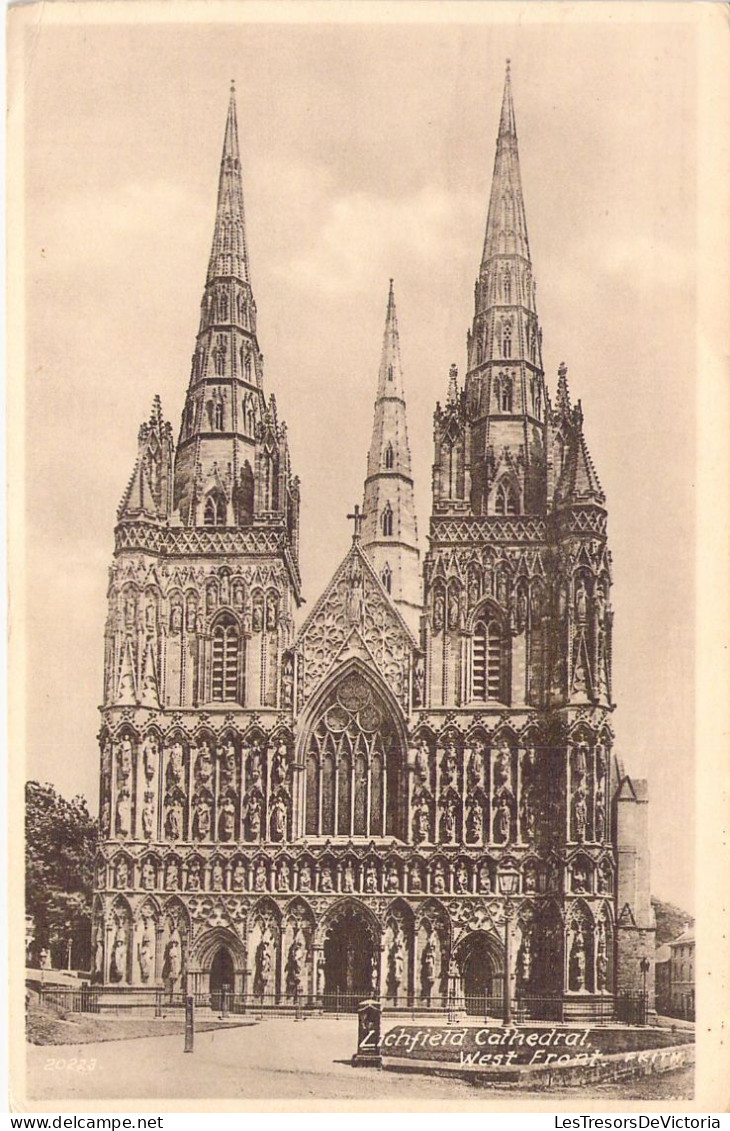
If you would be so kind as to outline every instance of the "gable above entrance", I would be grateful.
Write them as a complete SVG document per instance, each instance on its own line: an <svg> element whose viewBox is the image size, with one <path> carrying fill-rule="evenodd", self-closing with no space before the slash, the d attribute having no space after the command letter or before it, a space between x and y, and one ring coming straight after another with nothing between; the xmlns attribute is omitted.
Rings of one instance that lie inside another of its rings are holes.
<svg viewBox="0 0 730 1131"><path fill-rule="evenodd" d="M416 642L399 611L384 588L356 539L350 550L300 630L295 646L298 659L298 706L300 711L331 672L349 659L357 659L377 672L391 690L405 714L409 713L411 665Z"/></svg>

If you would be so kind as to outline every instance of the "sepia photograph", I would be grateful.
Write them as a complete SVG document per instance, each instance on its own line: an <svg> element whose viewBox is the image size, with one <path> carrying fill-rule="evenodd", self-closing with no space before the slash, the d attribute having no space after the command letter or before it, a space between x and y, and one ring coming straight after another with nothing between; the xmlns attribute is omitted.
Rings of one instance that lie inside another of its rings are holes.
<svg viewBox="0 0 730 1131"><path fill-rule="evenodd" d="M701 146L707 146L701 47L716 29L688 4L182 4L31 4L9 11L11 345L10 480L12 1001L11 1110L238 1110L258 1101L289 1110L556 1108L693 1110L697 1072L718 1083L694 1028L713 1038L717 1015L699 987L714 968L714 1010L727 1006L727 946L716 964L695 938L727 904L727 873L701 862L702 828L720 840L727 817L727 748L698 738L702 712L701 602L715 595L714 623L725 632L727 559L716 589L701 585L699 351ZM725 768L702 806L698 762ZM728 523L720 475L716 527ZM715 718L728 718L722 680Z"/></svg>

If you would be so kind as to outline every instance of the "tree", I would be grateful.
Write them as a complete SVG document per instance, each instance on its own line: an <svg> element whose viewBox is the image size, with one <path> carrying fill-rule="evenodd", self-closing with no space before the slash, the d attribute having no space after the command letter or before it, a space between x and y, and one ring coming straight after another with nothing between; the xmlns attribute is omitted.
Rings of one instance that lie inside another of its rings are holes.
<svg viewBox="0 0 730 1131"><path fill-rule="evenodd" d="M89 814L86 799L78 795L69 801L58 794L51 785L32 781L26 783L26 912L35 918L35 955L45 948L50 949L54 966L89 969L91 960L91 907L98 823Z"/></svg>

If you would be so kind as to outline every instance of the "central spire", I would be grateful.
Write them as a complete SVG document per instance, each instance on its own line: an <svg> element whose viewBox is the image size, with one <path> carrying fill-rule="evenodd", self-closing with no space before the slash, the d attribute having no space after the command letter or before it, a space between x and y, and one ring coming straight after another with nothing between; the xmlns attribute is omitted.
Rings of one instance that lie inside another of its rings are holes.
<svg viewBox="0 0 730 1131"><path fill-rule="evenodd" d="M413 483L406 420L406 410L394 289L391 278L389 289L374 414L373 431L369 450L363 502L362 545L386 589L390 593L412 630L416 632L420 610L420 573Z"/></svg>

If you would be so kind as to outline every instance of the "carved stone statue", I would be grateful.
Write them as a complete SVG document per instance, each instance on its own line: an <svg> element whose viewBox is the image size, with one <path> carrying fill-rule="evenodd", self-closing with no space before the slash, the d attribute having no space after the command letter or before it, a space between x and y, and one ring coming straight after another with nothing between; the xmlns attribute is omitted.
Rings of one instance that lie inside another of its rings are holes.
<svg viewBox="0 0 730 1131"><path fill-rule="evenodd" d="M278 595L273 592L269 592L266 601L266 610L267 628L271 630L276 629L278 621Z"/></svg>
<svg viewBox="0 0 730 1131"><path fill-rule="evenodd" d="M428 805L424 799L416 808L413 817L413 840L417 844L430 840L431 831L430 827L431 823Z"/></svg>
<svg viewBox="0 0 730 1131"><path fill-rule="evenodd" d="M127 981L127 966L128 944L127 926L121 919L117 924L114 936L110 965L110 981L115 982Z"/></svg>
<svg viewBox="0 0 730 1131"><path fill-rule="evenodd" d="M495 764L494 771L495 791L507 789L512 793L512 764L511 751L509 745L504 741L499 748Z"/></svg>
<svg viewBox="0 0 730 1131"><path fill-rule="evenodd" d="M454 843L456 836L456 826L455 819L456 803L453 797L449 796L445 801L441 821L441 832L442 840L446 843Z"/></svg>
<svg viewBox="0 0 730 1131"><path fill-rule="evenodd" d="M232 882L233 890L238 891L242 891L245 886L245 870L242 860L237 860L232 873Z"/></svg>
<svg viewBox="0 0 730 1131"><path fill-rule="evenodd" d="M424 948L421 961L421 981L422 997L428 1001L430 1001L436 977L436 949L433 939L433 935L429 935Z"/></svg>
<svg viewBox="0 0 730 1131"><path fill-rule="evenodd" d="M138 961L141 981L145 983L149 982L154 973L154 966L155 946L153 928L151 921L147 916L143 920L142 935L138 947Z"/></svg>
<svg viewBox="0 0 730 1131"><path fill-rule="evenodd" d="M193 860L188 865L186 886L186 890L193 891L198 891L202 887L201 870L201 865L197 860Z"/></svg>
<svg viewBox="0 0 730 1131"><path fill-rule="evenodd" d="M255 864L254 875L254 890L257 892L262 892L267 890L267 876L265 866L263 862L260 860Z"/></svg>
<svg viewBox="0 0 730 1131"><path fill-rule="evenodd" d="M299 872L298 883L299 890L303 892L309 892L312 888L312 880L311 867L307 862L303 862L300 866Z"/></svg>
<svg viewBox="0 0 730 1131"><path fill-rule="evenodd" d="M176 927L172 931L164 953L162 976L170 992L174 991L181 981L182 973L182 944Z"/></svg>
<svg viewBox="0 0 730 1131"><path fill-rule="evenodd" d="M156 881L155 868L151 860L147 860L142 864L141 875L141 885L143 889L148 890L154 889Z"/></svg>
<svg viewBox="0 0 730 1131"><path fill-rule="evenodd" d="M288 993L295 997L301 995L304 989L304 984L306 960L306 946L301 932L297 930L289 950L286 966L286 980Z"/></svg>
<svg viewBox="0 0 730 1131"><path fill-rule="evenodd" d="M165 830L167 838L174 841L182 838L183 834L183 822L184 814L183 807L179 800L176 799L167 805L165 824Z"/></svg>
<svg viewBox="0 0 730 1131"><path fill-rule="evenodd" d="M588 596L585 583L581 577L578 582L575 593L575 612L578 623L586 623L587 615Z"/></svg>
<svg viewBox="0 0 730 1131"><path fill-rule="evenodd" d="M577 924L574 930L573 939L570 952L570 989L578 991L585 988L586 958L584 934L581 925Z"/></svg>
<svg viewBox="0 0 730 1131"><path fill-rule="evenodd" d="M414 771L417 781L422 785L428 786L430 779L430 752L428 744L425 739L420 739L416 746L414 765Z"/></svg>
<svg viewBox="0 0 730 1131"><path fill-rule="evenodd" d="M576 791L573 800L573 812L574 836L577 841L583 841L586 835L587 817L587 803L585 791L581 786Z"/></svg>
<svg viewBox="0 0 730 1131"><path fill-rule="evenodd" d="M222 891L224 888L224 872L220 861L216 860L213 865L211 872L211 882L212 890L217 891Z"/></svg>
<svg viewBox="0 0 730 1131"><path fill-rule="evenodd" d="M489 868L489 866L485 863L480 866L478 876L478 884L480 893L490 893L492 890L492 880Z"/></svg>
<svg viewBox="0 0 730 1131"><path fill-rule="evenodd" d="M246 807L247 817L247 840L255 842L260 839L261 830L262 808L261 800L258 794L254 793L250 798Z"/></svg>
<svg viewBox="0 0 730 1131"><path fill-rule="evenodd" d="M495 840L499 843L506 843L510 840L511 834L511 808L507 794L503 793L497 802L494 825Z"/></svg>
<svg viewBox="0 0 730 1131"><path fill-rule="evenodd" d="M396 926L391 946L389 952L389 979L392 999L397 999L403 982L405 963L405 948L400 928Z"/></svg>
<svg viewBox="0 0 730 1131"><path fill-rule="evenodd" d="M413 702L415 707L420 707L424 705L425 697L425 666L423 657L418 656L416 660L414 668L413 683Z"/></svg>
<svg viewBox="0 0 730 1131"><path fill-rule="evenodd" d="M478 798L472 801L469 807L467 819L467 839L470 843L481 844L483 839L483 833L484 817L482 805Z"/></svg>
<svg viewBox="0 0 730 1131"><path fill-rule="evenodd" d="M321 866L320 877L320 891L327 893L330 893L334 890L333 885L333 881L331 868L326 864Z"/></svg>
<svg viewBox="0 0 730 1131"><path fill-rule="evenodd" d="M290 876L289 865L286 860L280 860L277 867L276 880L277 890L281 892L288 892L290 889Z"/></svg>
<svg viewBox="0 0 730 1131"><path fill-rule="evenodd" d="M386 874L386 892L397 892L399 888L399 879L398 870L395 863L391 862L388 866Z"/></svg>
<svg viewBox="0 0 730 1131"><path fill-rule="evenodd" d="M195 776L198 787L202 789L209 789L211 785L213 774L213 761L209 744L204 740L198 748L198 752L196 761Z"/></svg>
<svg viewBox="0 0 730 1131"><path fill-rule="evenodd" d="M262 784L262 758L259 740L254 740L251 746L251 750L249 758L249 786L252 788L260 788Z"/></svg>
<svg viewBox="0 0 730 1131"><path fill-rule="evenodd" d="M282 708L287 709L292 708L293 702L294 680L294 670L292 658L288 656L285 660L282 675Z"/></svg>
<svg viewBox="0 0 730 1131"><path fill-rule="evenodd" d="M228 842L234 839L235 831L235 806L231 798L227 798L223 803L219 817L218 827L219 839L223 842Z"/></svg>
<svg viewBox="0 0 730 1131"><path fill-rule="evenodd" d="M484 778L484 747L482 743L478 741L474 743L468 756L467 767L467 790L472 791L483 786Z"/></svg>
<svg viewBox="0 0 730 1131"><path fill-rule="evenodd" d="M178 742L176 742L170 747L167 775L168 786L179 788L183 788L184 782L184 751L182 745Z"/></svg>
<svg viewBox="0 0 730 1131"><path fill-rule="evenodd" d="M197 840L201 841L209 838L211 833L211 806L209 800L201 797L197 801L194 808L193 827L193 837Z"/></svg>
<svg viewBox="0 0 730 1131"><path fill-rule="evenodd" d="M460 620L460 611L459 592L452 586L449 591L448 603L449 619L449 629L458 629Z"/></svg>
<svg viewBox="0 0 730 1131"><path fill-rule="evenodd" d="M466 893L469 889L469 873L464 861L460 861L455 872L455 888L457 893Z"/></svg>
<svg viewBox="0 0 730 1131"><path fill-rule="evenodd" d="M355 888L355 874L352 861L348 860L345 865L343 876L343 890L346 892L354 892Z"/></svg>
<svg viewBox="0 0 730 1131"><path fill-rule="evenodd" d="M155 816L154 793L147 791L144 795L144 799L141 816L143 836L148 840L152 838L154 832Z"/></svg>
<svg viewBox="0 0 730 1131"><path fill-rule="evenodd" d="M115 829L117 836L127 836L130 834L131 822L131 798L129 789L123 786L118 792L116 811Z"/></svg>
<svg viewBox="0 0 730 1131"><path fill-rule="evenodd" d="M279 842L285 839L287 822L288 808L287 803L281 795L275 801L272 809L271 826L271 832L272 840Z"/></svg>
<svg viewBox="0 0 730 1131"><path fill-rule="evenodd" d="M278 746L273 760L272 769L272 782L275 787L284 784L287 778L289 769L287 748L285 743L281 741Z"/></svg>
<svg viewBox="0 0 730 1131"><path fill-rule="evenodd" d="M433 628L435 633L440 633L444 627L445 607L444 596L440 592L435 596L433 611Z"/></svg>
<svg viewBox="0 0 730 1131"><path fill-rule="evenodd" d="M442 788L451 788L458 789L458 760L456 748L453 742L446 744L442 767Z"/></svg>
<svg viewBox="0 0 730 1131"><path fill-rule="evenodd" d="M255 962L254 992L261 996L266 994L273 970L273 949L268 934L264 934L256 949Z"/></svg>
<svg viewBox="0 0 730 1131"><path fill-rule="evenodd" d="M409 867L409 890L414 893L422 892L423 888L423 883L420 868L418 862L414 860L411 863Z"/></svg>
<svg viewBox="0 0 730 1131"><path fill-rule="evenodd" d="M122 857L116 865L116 888L125 889L129 887L129 866L126 858Z"/></svg>
<svg viewBox="0 0 730 1131"><path fill-rule="evenodd" d="M525 936L520 947L517 965L519 982L523 990L529 984L532 971L532 957L531 944L529 936Z"/></svg>
<svg viewBox="0 0 730 1131"><path fill-rule="evenodd" d="M435 894L443 894L446 889L446 885L444 867L442 863L438 862L434 869L432 883L432 889Z"/></svg>
<svg viewBox="0 0 730 1131"><path fill-rule="evenodd" d="M159 747L156 737L151 734L145 741L142 748L142 760L145 779L149 784L154 780L156 772L158 759Z"/></svg>
<svg viewBox="0 0 730 1131"><path fill-rule="evenodd" d="M365 892L370 893L378 892L378 876L376 866L371 860L367 865L365 871Z"/></svg>

